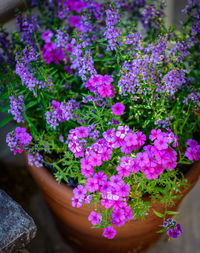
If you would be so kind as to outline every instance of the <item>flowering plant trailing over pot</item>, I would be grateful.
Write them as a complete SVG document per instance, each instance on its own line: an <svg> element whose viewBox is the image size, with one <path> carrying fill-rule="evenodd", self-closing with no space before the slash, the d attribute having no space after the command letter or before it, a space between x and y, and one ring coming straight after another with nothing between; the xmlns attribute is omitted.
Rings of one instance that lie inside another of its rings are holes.
<svg viewBox="0 0 200 253"><path fill-rule="evenodd" d="M18 31L9 36L2 27L0 44L4 49L1 54L1 99L5 99L3 111L8 111L11 116L1 123L1 126L14 119L17 125L7 136L7 143L13 153L28 152L28 164L40 167L45 166L53 173L58 183L62 181L74 188L73 193L72 205L79 209L83 203L92 204L96 207L91 213L88 218L92 226L104 229L103 235L111 240L116 235L115 226L119 227L132 219L143 218L147 215L151 203L144 200L143 196L149 196L153 201L158 200L165 205L165 213L159 213L154 209L155 214L164 219L167 214L176 214L166 210L177 196L181 195L180 186L188 186L183 177L187 166L200 159L200 146L197 141L199 120L194 113L198 113L200 101L199 71L200 19L200 2L189 0L184 12L189 16L180 31L165 25L163 1L106 1L100 4L90 0L49 1L31 1L40 10L38 18L31 13L31 9L24 15L20 14L17 19ZM166 220L161 231L166 231L169 237L179 237L182 232L181 226L172 220Z"/></svg>

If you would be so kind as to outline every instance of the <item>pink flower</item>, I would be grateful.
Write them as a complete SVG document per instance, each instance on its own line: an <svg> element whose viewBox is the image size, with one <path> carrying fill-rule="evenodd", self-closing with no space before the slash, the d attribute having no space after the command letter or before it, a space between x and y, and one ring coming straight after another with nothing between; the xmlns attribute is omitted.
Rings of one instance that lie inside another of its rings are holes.
<svg viewBox="0 0 200 253"><path fill-rule="evenodd" d="M129 177L130 173L128 169L126 168L128 167L125 167L117 166L116 169L118 171L118 175L121 177L125 176L123 177Z"/></svg>
<svg viewBox="0 0 200 253"><path fill-rule="evenodd" d="M97 213L93 211L92 211L89 216L88 218L89 222L90 220L93 226L94 226L101 223L102 216L100 215L102 214Z"/></svg>
<svg viewBox="0 0 200 253"><path fill-rule="evenodd" d="M188 139L187 144L189 146L193 148L198 145L198 142L197 141L192 139Z"/></svg>
<svg viewBox="0 0 200 253"><path fill-rule="evenodd" d="M87 192L87 191L83 185L78 185L76 189L75 187L73 191L75 197L79 199L84 199Z"/></svg>
<svg viewBox="0 0 200 253"><path fill-rule="evenodd" d="M46 42L50 42L52 37L53 37L53 32L51 30L48 30L44 31L41 38L43 39L41 40L44 40Z"/></svg>
<svg viewBox="0 0 200 253"><path fill-rule="evenodd" d="M78 138L84 138L88 137L89 133L89 129L87 127L81 126L79 127L77 127L76 130L76 134Z"/></svg>
<svg viewBox="0 0 200 253"><path fill-rule="evenodd" d="M124 140L126 144L126 146L130 147L131 146L135 144L136 142L135 138L136 140L136 136L134 134L130 133L128 133L126 137L125 136Z"/></svg>
<svg viewBox="0 0 200 253"><path fill-rule="evenodd" d="M117 232L114 230L113 226L110 226L104 229L104 231L103 236L109 239L113 239Z"/></svg>
<svg viewBox="0 0 200 253"><path fill-rule="evenodd" d="M81 174L87 178L91 177L94 173L94 171L92 167L90 168L82 168L81 170Z"/></svg>
<svg viewBox="0 0 200 253"><path fill-rule="evenodd" d="M134 134L136 137L136 143L133 144L138 146L138 148L142 146L142 144L143 146L146 140L146 136L140 131Z"/></svg>
<svg viewBox="0 0 200 253"><path fill-rule="evenodd" d="M80 208L82 205L83 200L75 197L73 197L72 200L72 206L75 207Z"/></svg>
<svg viewBox="0 0 200 253"><path fill-rule="evenodd" d="M130 130L128 126L118 126L116 134L116 136L122 138L120 139L124 139L128 132Z"/></svg>
<svg viewBox="0 0 200 253"><path fill-rule="evenodd" d="M75 16L71 16L69 22L70 20L70 24L72 27L79 28L80 28L81 24L81 17L78 15L73 15Z"/></svg>
<svg viewBox="0 0 200 253"><path fill-rule="evenodd" d="M167 149L168 147L168 138L161 135L160 134L154 142L155 147L159 150Z"/></svg>
<svg viewBox="0 0 200 253"><path fill-rule="evenodd" d="M98 91L100 95L102 98L107 97L113 98L111 97L113 97L115 93L114 88L113 86L109 84L110 85L102 84L104 85L101 85L98 87Z"/></svg>
<svg viewBox="0 0 200 253"><path fill-rule="evenodd" d="M100 171L94 175L94 179L95 177L98 181L98 184L101 186L105 184L107 181L107 177L104 173L103 171Z"/></svg>
<svg viewBox="0 0 200 253"><path fill-rule="evenodd" d="M120 102L116 103L116 104L112 106L112 111L114 115L123 115L125 108L125 106L121 103Z"/></svg>
<svg viewBox="0 0 200 253"><path fill-rule="evenodd" d="M66 7L68 7L70 11L75 11L79 13L80 13L83 8L86 8L87 4L85 2L78 0L68 0L63 4L68 6Z"/></svg>
<svg viewBox="0 0 200 253"><path fill-rule="evenodd" d="M101 155L97 154L93 152L89 158L89 161L91 165L95 167L96 166L101 166L102 162L101 159Z"/></svg>
<svg viewBox="0 0 200 253"><path fill-rule="evenodd" d="M87 181L86 185L86 189L90 192L91 192L91 193L99 190L99 186L98 181L96 178L88 178Z"/></svg>
<svg viewBox="0 0 200 253"><path fill-rule="evenodd" d="M114 81L113 78L112 78L108 75L104 75L102 79L104 80L102 80L104 84L109 84Z"/></svg>
<svg viewBox="0 0 200 253"><path fill-rule="evenodd" d="M161 134L161 130L159 128L158 130L154 129L151 131L151 136L150 134L149 139L153 141L154 140Z"/></svg>
<svg viewBox="0 0 200 253"><path fill-rule="evenodd" d="M118 191L119 196L121 196L125 197L129 195L130 187L130 186L126 184L124 182L120 184L119 187L119 193Z"/></svg>

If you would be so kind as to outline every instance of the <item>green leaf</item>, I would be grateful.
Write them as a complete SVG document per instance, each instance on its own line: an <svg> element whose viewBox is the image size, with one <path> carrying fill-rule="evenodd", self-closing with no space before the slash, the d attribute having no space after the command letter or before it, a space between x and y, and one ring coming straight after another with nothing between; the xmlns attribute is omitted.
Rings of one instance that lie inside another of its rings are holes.
<svg viewBox="0 0 200 253"><path fill-rule="evenodd" d="M2 127L9 123L12 119L13 121L13 116L10 116L6 118L0 122L0 127Z"/></svg>
<svg viewBox="0 0 200 253"><path fill-rule="evenodd" d="M165 217L163 216L165 215L158 212L155 210L152 211L156 214L155 215L161 218Z"/></svg>
<svg viewBox="0 0 200 253"><path fill-rule="evenodd" d="M162 233L166 231L166 229L162 229L162 230L157 231L157 233Z"/></svg>
<svg viewBox="0 0 200 253"><path fill-rule="evenodd" d="M32 107L37 104L38 104L38 101L32 101L28 103L25 107L26 110Z"/></svg>
<svg viewBox="0 0 200 253"><path fill-rule="evenodd" d="M10 107L11 106L8 106L0 108L0 111L3 112L8 112L8 111Z"/></svg>
<svg viewBox="0 0 200 253"><path fill-rule="evenodd" d="M180 213L176 211L175 211L166 211L166 214L171 215L176 215Z"/></svg>

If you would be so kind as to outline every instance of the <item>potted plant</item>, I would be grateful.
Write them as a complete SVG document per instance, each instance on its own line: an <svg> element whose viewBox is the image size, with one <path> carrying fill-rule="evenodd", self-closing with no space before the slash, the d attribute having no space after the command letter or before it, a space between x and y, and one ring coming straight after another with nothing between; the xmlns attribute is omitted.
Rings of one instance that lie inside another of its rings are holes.
<svg viewBox="0 0 200 253"><path fill-rule="evenodd" d="M40 11L37 18L29 11L24 15L20 14L17 19L19 31L8 37L3 28L1 43L8 46L2 57L1 75L3 82L2 97L10 106L4 108L12 115L0 124L2 125L13 119L17 125L7 136L7 142L11 150L15 154L24 152L30 171L43 192L57 222L66 238L88 252L124 252L128 251L138 252L146 248L158 239L159 234L155 232L166 232L170 238L178 238L183 231L180 224L169 217L176 214L178 204L198 179L200 173L199 164L191 165L200 158L200 146L197 141L199 134L199 119L198 115L200 91L199 82L199 52L200 6L197 1L190 1L184 10L189 16L180 31L165 25L163 1L137 1L133 3L126 1L107 1L100 4L91 0L59 1L34 2Z"/></svg>

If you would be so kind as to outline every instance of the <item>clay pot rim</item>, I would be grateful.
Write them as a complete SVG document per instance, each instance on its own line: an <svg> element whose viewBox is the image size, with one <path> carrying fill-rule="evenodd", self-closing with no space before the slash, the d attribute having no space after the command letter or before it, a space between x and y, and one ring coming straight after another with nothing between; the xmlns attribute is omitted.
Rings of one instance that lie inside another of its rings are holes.
<svg viewBox="0 0 200 253"><path fill-rule="evenodd" d="M27 155L28 154L24 153L24 156L27 163L29 169L33 177L37 183L40 187L42 191L46 190L45 191L48 196L56 201L62 206L66 207L68 202L72 200L73 194L73 188L70 187L63 183L58 183L54 177L45 167L41 167L39 168L35 166L32 166L28 165L27 159ZM198 180L200 177L200 159L199 161L194 163L188 172L186 173L185 178L190 186L186 189L182 188L181 189L182 194L185 194L190 191L190 190ZM81 208L83 211L85 208L85 212L89 211L88 210L88 205L84 204ZM47 188L51 189L51 194L48 194L46 191ZM71 208L75 213L76 208L75 208L71 206L70 210ZM150 199L146 199L146 201L151 201ZM157 204L161 202L159 201L158 200ZM61 198L59 196L65 196Z"/></svg>

